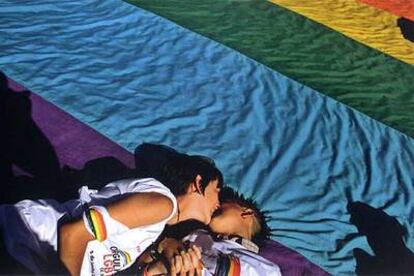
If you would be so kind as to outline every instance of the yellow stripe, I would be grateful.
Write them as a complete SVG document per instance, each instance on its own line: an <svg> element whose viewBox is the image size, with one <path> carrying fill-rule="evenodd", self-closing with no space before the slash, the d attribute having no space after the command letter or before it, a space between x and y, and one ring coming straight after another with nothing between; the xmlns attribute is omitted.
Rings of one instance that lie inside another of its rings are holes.
<svg viewBox="0 0 414 276"><path fill-rule="evenodd" d="M92 209L90 211L92 222L95 229L96 237L95 237L98 241L102 241L106 239L106 231L104 223L101 215L96 210Z"/></svg>
<svg viewBox="0 0 414 276"><path fill-rule="evenodd" d="M95 233L96 237L95 238L99 241L101 241L102 238L100 232L99 228L99 224L96 216L95 210L91 210L90 213L92 221L93 227L94 225Z"/></svg>
<svg viewBox="0 0 414 276"><path fill-rule="evenodd" d="M131 258L129 253L125 251L124 252L127 260L127 264L129 264L131 262Z"/></svg>
<svg viewBox="0 0 414 276"><path fill-rule="evenodd" d="M305 0L268 0L271 2L300 14L308 18L318 22L370 47L374 48L393 57L410 64L414 64L414 43L404 39L397 24L398 17L392 14L360 2L356 0L317 0L313 1ZM311 41L304 41L304 43L311 43Z"/></svg>
<svg viewBox="0 0 414 276"><path fill-rule="evenodd" d="M227 276L228 275L229 276L233 276L234 270L234 265L232 257L230 255L229 262L229 267L230 265L228 272Z"/></svg>

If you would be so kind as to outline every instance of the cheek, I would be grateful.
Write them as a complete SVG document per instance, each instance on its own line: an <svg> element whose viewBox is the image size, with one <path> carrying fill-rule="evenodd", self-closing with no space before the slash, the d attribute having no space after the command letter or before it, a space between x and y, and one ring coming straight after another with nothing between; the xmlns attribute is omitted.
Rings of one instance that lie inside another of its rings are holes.
<svg viewBox="0 0 414 276"><path fill-rule="evenodd" d="M203 196L205 197L200 198L198 202L199 210L203 210L201 211L203 212L205 217L209 217L208 218L210 221L211 214L210 209L211 211L211 206L212 206L211 202L208 197Z"/></svg>
<svg viewBox="0 0 414 276"><path fill-rule="evenodd" d="M220 216L220 218L217 218L212 221L213 231L218 233L225 234L231 234L234 232L232 228L236 225L233 224L237 223L230 218L232 217Z"/></svg>
<svg viewBox="0 0 414 276"><path fill-rule="evenodd" d="M214 200L214 198L212 194L210 193L205 193L204 197L204 201L209 205L212 205Z"/></svg>
<svg viewBox="0 0 414 276"><path fill-rule="evenodd" d="M224 229L223 230L223 226L225 226L225 220L224 222L221 216L216 218L215 218L211 220L211 222L210 226L213 231L218 233L222 233Z"/></svg>
<svg viewBox="0 0 414 276"><path fill-rule="evenodd" d="M209 201L211 205L214 205L218 203L218 193L216 192L211 192L209 196Z"/></svg>

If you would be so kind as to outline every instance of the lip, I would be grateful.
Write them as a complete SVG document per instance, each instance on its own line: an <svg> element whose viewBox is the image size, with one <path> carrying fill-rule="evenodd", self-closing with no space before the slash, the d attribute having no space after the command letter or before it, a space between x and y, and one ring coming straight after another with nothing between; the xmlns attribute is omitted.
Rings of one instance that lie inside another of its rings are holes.
<svg viewBox="0 0 414 276"><path fill-rule="evenodd" d="M212 215L210 216L215 217L216 217L220 215L222 212L222 210L220 209L215 209L217 210L213 211Z"/></svg>

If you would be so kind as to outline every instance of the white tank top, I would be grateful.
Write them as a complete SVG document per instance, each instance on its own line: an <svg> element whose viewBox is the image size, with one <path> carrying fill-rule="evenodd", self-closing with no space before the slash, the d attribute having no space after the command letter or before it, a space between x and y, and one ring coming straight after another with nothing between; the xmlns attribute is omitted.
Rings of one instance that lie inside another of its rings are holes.
<svg viewBox="0 0 414 276"><path fill-rule="evenodd" d="M43 270L41 260L46 262L52 251L55 255L58 251L58 221L66 216L69 216L64 220L81 218L86 202L93 211L95 219L98 223L95 230L105 231L104 239L100 236L88 243L83 260L81 271L81 275L111 275L132 265L136 259L149 245L156 240L163 230L167 222L175 213L177 209L177 203L175 197L168 188L156 180L151 178L143 179L130 179L118 181L109 184L99 191L91 190L86 187L80 189L80 199L72 200L61 204L54 200L40 200L36 201L28 200L21 201L15 205L1 205L1 225L6 245L10 253L22 263L36 273L41 274ZM173 211L167 218L158 223L131 229L110 217L104 206L131 193L145 193L154 192L162 194L170 198L173 203ZM90 233L95 234L92 230L89 222L84 214L85 226Z"/></svg>

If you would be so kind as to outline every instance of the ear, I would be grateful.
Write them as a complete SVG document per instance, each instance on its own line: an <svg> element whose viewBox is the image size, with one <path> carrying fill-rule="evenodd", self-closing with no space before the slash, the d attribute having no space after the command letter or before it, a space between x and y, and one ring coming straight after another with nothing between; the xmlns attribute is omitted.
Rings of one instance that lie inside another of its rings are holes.
<svg viewBox="0 0 414 276"><path fill-rule="evenodd" d="M241 214L242 218L245 219L250 217L254 217L254 211L252 209L248 208L244 208Z"/></svg>
<svg viewBox="0 0 414 276"><path fill-rule="evenodd" d="M197 192L197 193L201 193L201 181L202 179L200 175L197 175L193 182L191 184L188 189L188 192L192 193Z"/></svg>
<svg viewBox="0 0 414 276"><path fill-rule="evenodd" d="M196 191L201 194L202 194L202 184L201 186L202 177L199 175L197 175L195 179L195 183Z"/></svg>

